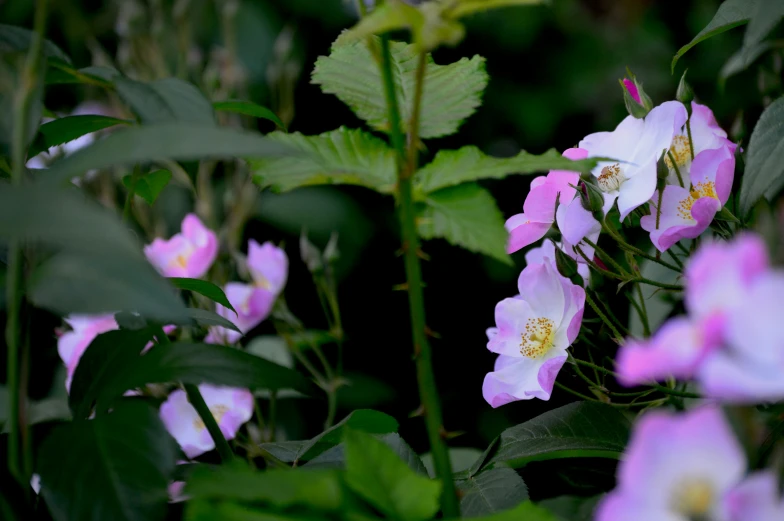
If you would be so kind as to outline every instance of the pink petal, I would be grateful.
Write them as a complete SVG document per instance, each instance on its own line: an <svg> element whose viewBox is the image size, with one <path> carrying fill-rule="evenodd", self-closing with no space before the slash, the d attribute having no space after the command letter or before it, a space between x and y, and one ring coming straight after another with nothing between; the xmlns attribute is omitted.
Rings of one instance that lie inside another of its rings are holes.
<svg viewBox="0 0 784 521"><path fill-rule="evenodd" d="M518 278L518 289L523 299L530 304L533 316L540 318L547 318L551 320L557 325L561 323L565 307L565 298L563 286L561 282L562 278L550 263L527 265Z"/></svg>
<svg viewBox="0 0 784 521"><path fill-rule="evenodd" d="M505 225L509 233L507 248L507 253L513 253L541 239L547 232L551 228L552 222L540 222L530 221L525 214L518 214L508 219Z"/></svg>
<svg viewBox="0 0 784 521"><path fill-rule="evenodd" d="M551 358L550 360L509 357L501 355L497 359L494 371L486 375L483 384L483 396L490 405L495 408L513 401L537 398L544 400L549 400L552 390L553 382L558 371L565 361L566 357ZM548 366L540 380L541 369L546 365ZM549 389L545 388L540 381L549 386Z"/></svg>
<svg viewBox="0 0 784 521"><path fill-rule="evenodd" d="M268 241L261 245L251 239L248 245L248 266L255 284L259 287L268 290L275 296L281 292L286 282L288 271L288 259L284 251Z"/></svg>
<svg viewBox="0 0 784 521"><path fill-rule="evenodd" d="M583 208L579 196L559 206L556 218L559 229L565 241L573 245L577 245L587 236L598 233L601 229L601 225L593 216L589 211Z"/></svg>
<svg viewBox="0 0 784 521"><path fill-rule="evenodd" d="M633 99L639 104L641 104L641 100L639 95L638 90L634 82L628 78L624 78L623 83L625 87Z"/></svg>
<svg viewBox="0 0 784 521"><path fill-rule="evenodd" d="M553 223L555 216L555 203L561 188L555 183L547 182L532 189L526 198L524 205L524 214L533 221Z"/></svg>

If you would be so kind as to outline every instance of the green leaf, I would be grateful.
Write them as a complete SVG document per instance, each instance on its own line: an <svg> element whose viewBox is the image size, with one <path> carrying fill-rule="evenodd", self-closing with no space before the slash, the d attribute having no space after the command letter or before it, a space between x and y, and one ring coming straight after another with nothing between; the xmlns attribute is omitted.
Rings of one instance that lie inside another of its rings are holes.
<svg viewBox="0 0 784 521"><path fill-rule="evenodd" d="M594 519L594 511L602 496L598 495L593 497L565 496L561 496L541 501L539 505L551 511L557 517L558 521L590 521Z"/></svg>
<svg viewBox="0 0 784 521"><path fill-rule="evenodd" d="M27 51L31 45L34 33L27 29L20 27L3 24L0 24L0 54L16 51ZM44 39L43 46L43 53L46 58L55 58L70 64L70 58L62 50L49 40Z"/></svg>
<svg viewBox="0 0 784 521"><path fill-rule="evenodd" d="M268 335L254 338L246 347L247 352L288 368L293 368L294 364L294 359L285 342L282 338L276 336Z"/></svg>
<svg viewBox="0 0 784 521"><path fill-rule="evenodd" d="M57 60L50 60L45 79L45 85L58 84L84 84L93 85L105 88L114 88L113 82L114 78L120 76L120 72L111 67L98 66L94 66L78 69L67 63Z"/></svg>
<svg viewBox="0 0 784 521"><path fill-rule="evenodd" d="M549 3L548 0L458 0L454 6L444 14L452 18L458 18L471 15L476 13L493 9L515 6L537 5L547 3Z"/></svg>
<svg viewBox="0 0 784 521"><path fill-rule="evenodd" d="M755 0L752 2L748 2L756 4L748 11L751 15L744 37L744 48L752 47L760 43L781 20L784 16L784 3L779 0Z"/></svg>
<svg viewBox="0 0 784 521"><path fill-rule="evenodd" d="M752 133L749 143L746 161L746 169L741 181L740 200L740 213L742 217L748 215L753 206L763 197L770 202L784 186L784 127L782 123L784 119L784 97L780 97L768 106L760 117Z"/></svg>
<svg viewBox="0 0 784 521"><path fill-rule="evenodd" d="M279 131L266 135L271 143L276 143L298 152L298 156L256 159L249 161L255 182L263 188L270 187L277 191L287 191L298 187L319 184L353 184L367 187L382 193L393 193L396 182L396 172L395 153L381 140L361 130L354 130L342 128L316 136L305 136L299 133L287 134Z"/></svg>
<svg viewBox="0 0 784 521"><path fill-rule="evenodd" d="M218 101L212 103L212 107L217 111L225 111L232 112L257 118L271 121L281 128L286 130L286 126L274 112L265 107L249 101L235 100L230 100L226 101Z"/></svg>
<svg viewBox="0 0 784 521"><path fill-rule="evenodd" d="M756 6L757 0L725 0L719 7L716 13L708 25L699 32L690 43L682 47L678 51L673 58L671 66L672 72L674 72L675 66L680 57L697 44L707 39L748 22Z"/></svg>
<svg viewBox="0 0 784 521"><path fill-rule="evenodd" d="M457 480L456 484L462 495L460 502L460 506L463 517L471 518L503 511L511 508L528 499L528 490L523 480L513 468L498 468L489 470L463 480Z"/></svg>
<svg viewBox="0 0 784 521"><path fill-rule="evenodd" d="M75 115L63 117L46 123L38 127L38 133L28 151L28 157L32 157L54 146L60 145L94 132L120 124L125 125L130 123L129 121L100 115Z"/></svg>
<svg viewBox="0 0 784 521"><path fill-rule="evenodd" d="M726 61L719 74L719 85L723 88L728 78L745 70L764 53L774 47L773 42L765 41L749 47L743 47L734 54Z"/></svg>
<svg viewBox="0 0 784 521"><path fill-rule="evenodd" d="M342 502L343 492L337 472L324 469L287 469L256 471L244 464L235 463L216 467L202 465L195 469L187 482L185 494L197 499L237 500L247 502L259 502L279 508L286 508L294 506L306 506L321 510L337 510Z"/></svg>
<svg viewBox="0 0 784 521"><path fill-rule="evenodd" d="M456 448L449 448L448 452L453 473L460 472L470 468L473 463L482 455L482 451L472 448ZM429 452L422 455L421 459L428 473L431 477L435 477L435 471L432 453Z"/></svg>
<svg viewBox="0 0 784 521"><path fill-rule="evenodd" d="M124 186L129 189L134 188L134 192L145 200L149 205L153 205L162 191L168 184L172 176L170 170L160 169L148 173L138 178L134 187L133 182L133 176L130 174L123 177L122 180Z"/></svg>
<svg viewBox="0 0 784 521"><path fill-rule="evenodd" d="M511 509L502 512L474 518L474 521L561 521L546 509L527 501Z"/></svg>
<svg viewBox="0 0 784 521"><path fill-rule="evenodd" d="M373 434L385 434L397 431L398 423L395 419L383 413L371 410L355 410L340 422L310 440L291 442L264 443L259 446L285 462L291 462L308 461L341 442L345 427Z"/></svg>
<svg viewBox="0 0 784 521"><path fill-rule="evenodd" d="M393 450L402 461L412 470L418 474L428 477L428 472L419 456L413 450L402 438L398 433L389 433L376 437ZM323 452L305 464L304 468L344 468L345 464L345 444L341 443Z"/></svg>
<svg viewBox="0 0 784 521"><path fill-rule="evenodd" d="M199 279L170 277L168 279L176 289L194 292L200 294L221 305L237 313L220 287L210 282Z"/></svg>
<svg viewBox="0 0 784 521"><path fill-rule="evenodd" d="M118 165L130 165L140 162L171 159L186 160L244 157L251 158L291 155L293 151L256 133L183 122L141 126L119 130L85 148L55 162L42 176L49 183L61 184L87 171Z"/></svg>
<svg viewBox="0 0 784 521"><path fill-rule="evenodd" d="M511 260L505 250L507 236L502 215L490 193L478 185L471 182L433 192L427 195L425 208L418 220L419 233L424 239L444 238L452 244L476 252L484 254L511 265Z"/></svg>
<svg viewBox="0 0 784 521"><path fill-rule="evenodd" d="M420 138L432 138L453 134L465 119L470 116L481 103L480 98L488 80L482 57L464 58L446 66L436 65L428 54L421 105L420 128ZM364 42L342 43L337 41L328 57L318 57L312 76L312 82L321 86L323 92L334 94L372 127L387 132L389 127L382 77L378 66ZM391 42L392 65L403 130L405 131L412 112L415 86L415 72L418 54L414 45L398 42Z"/></svg>
<svg viewBox="0 0 784 521"><path fill-rule="evenodd" d="M72 420L72 415L65 396L45 398L39 401L32 400L28 400L27 409L27 424L31 426L41 423L45 423L62 420ZM8 425L4 425L7 420L7 411L8 395L6 386L0 386L0 429L0 433L4 433L8 432Z"/></svg>
<svg viewBox="0 0 784 521"><path fill-rule="evenodd" d="M213 311L194 308L188 308L188 314L196 323L205 327L216 326L222 327L233 330L242 334L242 331L232 322Z"/></svg>
<svg viewBox="0 0 784 521"><path fill-rule="evenodd" d="M117 77L114 81L117 92L120 96L133 110L142 122L150 124L179 121L203 125L215 125L215 119L212 105L194 85L176 78L167 78L147 83L140 82L123 77Z"/></svg>
<svg viewBox="0 0 784 521"><path fill-rule="evenodd" d="M177 460L178 448L158 417L158 411L139 401L118 406L111 414L90 420L75 421L56 428L44 441L37 456L37 471L41 477L41 492L55 521L106 521L156 521L165 518L168 497L167 488Z"/></svg>
<svg viewBox="0 0 784 521"><path fill-rule="evenodd" d="M292 513L277 513L232 502L220 502L205 500L188 501L185 521L330 521L335 518L309 512L304 514ZM355 521L365 521L360 518Z"/></svg>
<svg viewBox="0 0 784 521"><path fill-rule="evenodd" d="M82 358L88 369L81 378L94 381L87 391L71 398L72 409L82 411L89 410L89 404L95 401L99 411L104 410L127 390L153 383L181 382L195 384L208 383L226 386L276 390L283 389L294 389L309 395L318 394L318 388L298 372L230 347L217 345L177 343L156 345L142 356L138 356L136 344L128 344L121 347L108 348L94 341L88 348ZM82 363L81 359L73 380L75 386Z"/></svg>
<svg viewBox="0 0 784 521"><path fill-rule="evenodd" d="M573 457L592 457L619 458L625 447L629 436L630 424L621 412L609 405L593 402L576 402L547 412L533 419L502 432L496 453L489 460L488 467L506 466L514 468L520 468L530 462Z"/></svg>
<svg viewBox="0 0 784 521"><path fill-rule="evenodd" d="M439 497L441 490L441 483L419 475L408 467L390 447L368 434L348 429L344 434L346 449L346 468L345 479L350 488L384 514L395 519L410 521L424 521L434 516L439 508Z"/></svg>
<svg viewBox="0 0 784 521"><path fill-rule="evenodd" d="M438 152L432 162L426 165L416 173L415 180L418 189L426 194L442 188L480 179L495 178L502 178L512 174L529 174L551 170L567 170L581 172L588 172L597 164L595 159L573 161L564 157L553 148L538 156L522 151L516 156L508 158L498 158L486 155L474 146L467 146L457 150L443 150Z"/></svg>

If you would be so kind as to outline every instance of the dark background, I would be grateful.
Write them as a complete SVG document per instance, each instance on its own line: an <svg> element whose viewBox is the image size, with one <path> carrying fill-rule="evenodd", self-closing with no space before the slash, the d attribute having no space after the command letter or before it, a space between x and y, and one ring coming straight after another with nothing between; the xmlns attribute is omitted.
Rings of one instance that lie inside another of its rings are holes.
<svg viewBox="0 0 784 521"><path fill-rule="evenodd" d="M748 142L744 123L759 116L758 74L754 69L730 79L722 90L716 78L723 64L739 46L743 31L735 30L706 41L685 54L674 75L669 74L672 55L710 21L720 1L554 0L551 6L508 8L467 19L467 38L457 47L437 50L434 60L442 65L476 53L485 57L490 80L482 106L453 136L428 141L423 161L440 149L473 144L492 155L511 155L522 149L535 153L574 146L585 134L611 129L626 115L618 80L630 66L657 104L672 98L684 66L699 99L711 106L723 127L735 138ZM240 71L246 77L237 96L268 106L290 122L290 130L314 135L345 125L353 129L363 125L340 101L308 82L315 58L326 53L341 30L354 24L353 6L339 0L246 0L241 2L94 0L55 0L48 33L80 67L107 63L107 59L130 76L145 79L180 73L215 99L215 84ZM408 418L418 402L405 293L391 290L404 279L392 199L360 188L316 187L283 194L262 194L244 237L285 242L292 266L285 294L290 308L310 327L326 327L309 275L299 258L298 235L304 225L317 245L324 246L332 230L340 232L340 297L346 334L345 367L356 385L341 392L339 418L354 407L374 407L394 415L401 423L401 433L419 453L428 450L422 418ZM433 342L434 362L447 430L464 432L449 444L483 449L501 430L573 399L557 388L550 402L517 402L493 411L481 397L482 378L492 368L493 357L486 349L485 329L493 324L494 303L516 292L516 278L523 265L523 252L514 255L515 269L437 240L424 244L431 261L424 263L428 325L442 336ZM32 395L40 398L49 392L58 363L53 332L58 320L44 315L35 324ZM326 404L292 398L280 404L281 421L290 439L313 436L320 428ZM484 183L496 197L505 218L520 211L531 178L516 176ZM172 234L193 204L187 191L172 184L153 210ZM68 111L82 100L106 97L102 91L70 86L49 90L45 103L50 110ZM32 1L8 0L0 8L2 22L30 27ZM222 10L235 7L239 9L229 38L222 24ZM183 64L175 29L186 27L187 63ZM127 55L128 41L140 42L135 57ZM162 16L152 16L150 5L160 5ZM273 332L265 322L253 334ZM153 73L140 65L162 63ZM559 379L568 384L573 377L566 370ZM270 132L271 124L260 122L258 129ZM238 59L221 58L221 51Z"/></svg>

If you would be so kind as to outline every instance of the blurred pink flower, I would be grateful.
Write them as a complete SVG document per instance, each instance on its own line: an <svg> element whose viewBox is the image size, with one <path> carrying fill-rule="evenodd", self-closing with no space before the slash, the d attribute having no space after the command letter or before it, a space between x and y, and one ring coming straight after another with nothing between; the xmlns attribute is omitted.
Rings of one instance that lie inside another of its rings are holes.
<svg viewBox="0 0 784 521"><path fill-rule="evenodd" d="M160 416L166 428L179 444L188 458L194 458L215 448L214 442L194 407L190 404L184 391L178 389L171 393L168 398L160 407ZM225 438L229 440L234 438L242 425L251 419L253 412L253 396L250 390L215 386L201 383L199 390Z"/></svg>
<svg viewBox="0 0 784 521"><path fill-rule="evenodd" d="M552 262L545 258L545 263L528 265L521 274L518 281L519 296L505 299L495 307L496 328L488 329L488 350L499 354L494 370L486 376L483 385L483 396L491 406L496 407L517 400L536 398L549 400L555 379L567 356L566 350L575 340L579 331L582 319L585 297L585 290L558 274Z"/></svg>
<svg viewBox="0 0 784 521"><path fill-rule="evenodd" d="M579 147L588 151L588 157L613 158L617 161L600 161L591 173L597 178L597 185L604 193L604 212L607 213L618 199L618 207L622 220L633 210L648 201L654 193L656 187L657 171L656 164L663 151L669 148L674 137L683 126L687 118L686 108L679 102L670 101L653 108L643 120L630 116L626 117L613 132L602 132L588 135L579 143Z"/></svg>
<svg viewBox="0 0 784 521"><path fill-rule="evenodd" d="M216 258L218 249L218 242L215 233L204 226L195 214L187 214L182 223L182 232L174 235L168 240L157 238L149 245L143 249L148 259L164 276L172 277L198 278L205 275Z"/></svg>
<svg viewBox="0 0 784 521"><path fill-rule="evenodd" d="M512 253L539 240L544 236L555 221L556 203L560 196L561 201L571 200L576 192L574 188L579 181L579 173L567 171L553 170L545 176L539 176L530 183L530 190L524 202L523 213L514 215L507 220L505 225L510 234L507 246L507 252ZM582 159L586 157L586 151L579 149L573 148L564 151L563 156L572 159Z"/></svg>
<svg viewBox="0 0 784 521"><path fill-rule="evenodd" d="M659 410L647 413L636 424L629 444L617 471L617 486L597 506L596 521L684 521L692 519L711 519L729 521L775 521L781 517L755 517L749 516L756 507L744 499L753 497L764 505L778 503L775 487L770 487L768 481L751 478L743 482L747 466L744 452L719 408L703 407L684 414L675 414Z"/></svg>
<svg viewBox="0 0 784 521"><path fill-rule="evenodd" d="M259 324L269 315L276 300L285 285L288 272L288 260L284 251L269 242L259 245L255 240L249 240L247 265L253 282L249 284L235 282L229 283L224 288L227 298L237 312L237 314L221 305L216 306L217 313L231 321L245 334ZM205 341L209 343L234 344L241 338L242 334L220 327L211 327Z"/></svg>
<svg viewBox="0 0 784 521"><path fill-rule="evenodd" d="M89 345L99 334L119 328L112 313L105 315L72 315L64 319L73 330L66 332L58 338L58 353L67 368L66 389L70 390L70 385L79 360Z"/></svg>

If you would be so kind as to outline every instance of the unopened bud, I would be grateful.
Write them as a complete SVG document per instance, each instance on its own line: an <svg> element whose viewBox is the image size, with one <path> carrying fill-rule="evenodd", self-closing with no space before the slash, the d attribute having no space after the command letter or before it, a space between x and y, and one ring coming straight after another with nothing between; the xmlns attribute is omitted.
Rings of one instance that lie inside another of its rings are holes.
<svg viewBox="0 0 784 521"><path fill-rule="evenodd" d="M626 107L629 114L638 119L644 118L653 107L653 104L651 99L644 90L641 83L637 80L635 75L627 68L627 74L630 78L624 78L623 80L619 80L622 87Z"/></svg>
<svg viewBox="0 0 784 521"><path fill-rule="evenodd" d="M300 254L303 261L311 273L320 272L323 268L323 264L321 252L308 239L306 230L303 229L300 239Z"/></svg>
<svg viewBox="0 0 784 521"><path fill-rule="evenodd" d="M555 254L555 263L559 273L563 276L569 278L577 272L577 265L576 261L564 252L556 245L554 248Z"/></svg>
<svg viewBox="0 0 784 521"><path fill-rule="evenodd" d="M686 77L687 69L683 74L680 80L676 93L676 99L685 105L688 113L690 116L692 110L691 103L694 99L694 93L691 87L686 81Z"/></svg>
<svg viewBox="0 0 784 521"><path fill-rule="evenodd" d="M665 158L668 151L665 149L657 162L657 178L660 180L666 180L670 174L670 170L665 161Z"/></svg>
<svg viewBox="0 0 784 521"><path fill-rule="evenodd" d="M338 232L333 232L324 250L323 255L323 260L328 263L332 263L336 261L339 257L338 242Z"/></svg>
<svg viewBox="0 0 784 521"><path fill-rule="evenodd" d="M581 205L587 210L592 213L593 217L599 221L603 221L604 217L603 206L604 208L604 196L600 189L592 183L586 183L588 182L582 184L582 188L580 191Z"/></svg>

